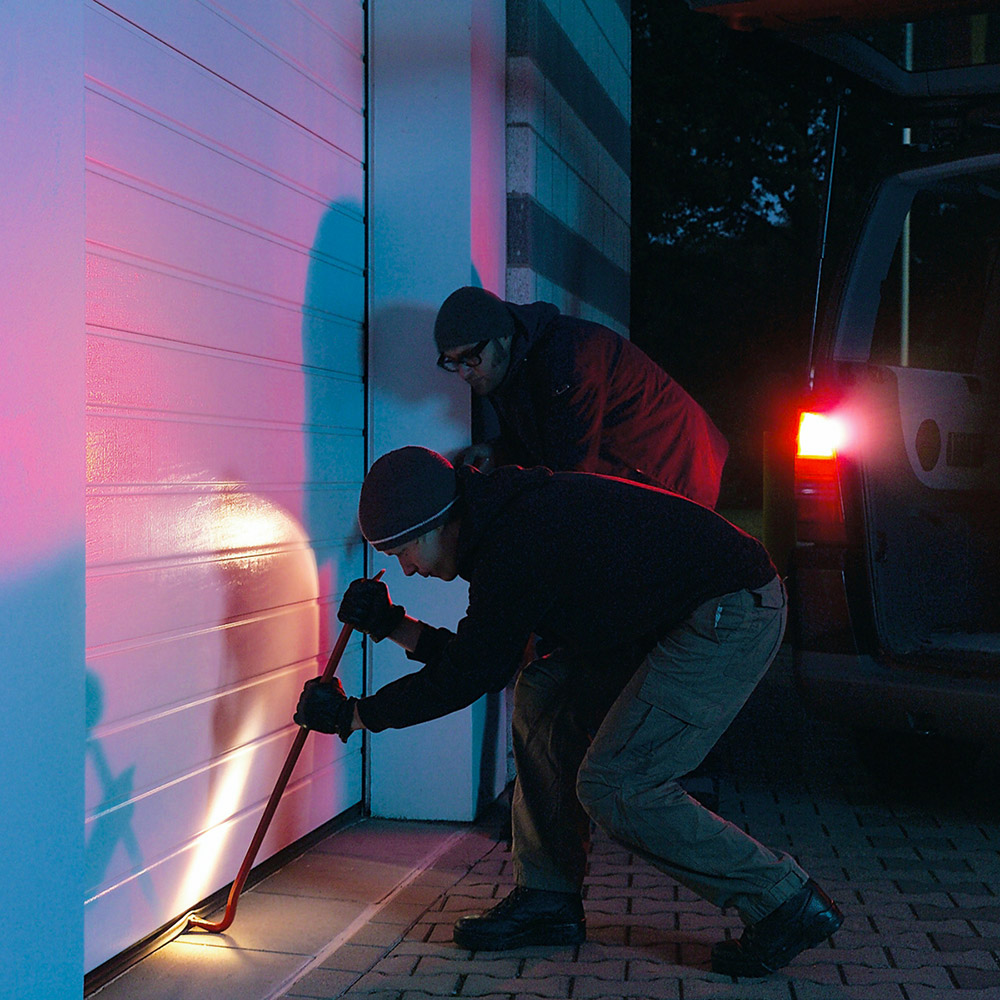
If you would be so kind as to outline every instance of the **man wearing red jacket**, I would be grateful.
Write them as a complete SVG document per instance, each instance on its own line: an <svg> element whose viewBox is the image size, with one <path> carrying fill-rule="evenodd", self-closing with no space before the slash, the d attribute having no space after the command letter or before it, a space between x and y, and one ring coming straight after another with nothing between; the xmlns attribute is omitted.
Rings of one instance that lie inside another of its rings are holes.
<svg viewBox="0 0 1000 1000"><path fill-rule="evenodd" d="M668 489L710 507L715 506L728 447L723 435L691 396L634 344L600 324L565 316L552 304L543 302L522 305L506 302L482 288L463 287L449 295L436 316L434 331L439 367L459 373L477 395L489 400L499 419L500 437L468 448L462 460L486 471L500 464L543 465L555 471L581 471L611 475Z"/></svg>
<svg viewBox="0 0 1000 1000"><path fill-rule="evenodd" d="M553 651L522 668L517 680L513 725L517 779L512 810L515 890L489 911L457 921L454 940L468 950L500 950L532 944L566 944L584 941L586 922L581 896L590 819L692 891L722 907L735 907L747 926L739 939L717 943L712 954L713 971L736 976L765 976L835 932L843 919L835 904L789 854L772 851L686 794L677 780L697 766L735 717L779 649L786 619L785 590L761 544L704 506L668 492L610 477L507 466L487 475L472 467L455 468L442 455L413 446L390 452L374 463L362 486L359 509L360 530L373 547L398 559L405 574L469 581L469 608L454 633L409 617L380 580L354 580L344 596L338 616L378 641L389 636L422 666L364 698L347 698L339 683L306 682L295 717L298 724L348 738L355 729L403 728L443 716L505 686L517 670L518 654L533 633Z"/></svg>

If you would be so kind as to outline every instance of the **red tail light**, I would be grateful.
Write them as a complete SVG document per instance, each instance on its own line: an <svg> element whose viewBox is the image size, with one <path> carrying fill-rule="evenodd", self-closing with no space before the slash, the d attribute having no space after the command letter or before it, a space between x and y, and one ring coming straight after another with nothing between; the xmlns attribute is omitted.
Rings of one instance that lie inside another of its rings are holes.
<svg viewBox="0 0 1000 1000"><path fill-rule="evenodd" d="M795 460L795 488L798 541L831 544L846 544L846 533L838 467L837 454L844 441L844 430L841 421L834 415L815 412L801 412Z"/></svg>

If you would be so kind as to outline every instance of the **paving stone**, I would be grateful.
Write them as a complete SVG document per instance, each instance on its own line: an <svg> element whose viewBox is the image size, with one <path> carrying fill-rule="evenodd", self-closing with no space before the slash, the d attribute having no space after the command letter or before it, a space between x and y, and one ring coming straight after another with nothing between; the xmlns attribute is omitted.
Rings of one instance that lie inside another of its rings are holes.
<svg viewBox="0 0 1000 1000"><path fill-rule="evenodd" d="M835 935L835 942L838 949L845 949L863 947L875 942L881 947L889 946L911 948L917 950L932 948L931 935L921 931L906 931L898 930L888 933L873 934L868 927L859 932L852 932L845 924Z"/></svg>
<svg viewBox="0 0 1000 1000"><path fill-rule="evenodd" d="M450 924L434 924L426 940L433 942L449 943L453 941L453 926Z"/></svg>
<svg viewBox="0 0 1000 1000"><path fill-rule="evenodd" d="M432 954L420 956L415 970L421 976L439 973L453 973L462 976L483 972L484 968L488 968L489 975L499 978L513 978L517 976L523 964L521 959L507 956L503 953L496 953L496 957L486 963L480 958L472 958L469 952L456 949L453 954Z"/></svg>
<svg viewBox="0 0 1000 1000"><path fill-rule="evenodd" d="M840 943L838 934L837 947L822 946L809 950L801 956L801 960L805 960L818 965L844 965L851 964L877 968L882 967L891 967L892 963L885 948L871 945L860 947L845 947ZM933 953L933 949L928 947L927 954Z"/></svg>
<svg viewBox="0 0 1000 1000"><path fill-rule="evenodd" d="M684 1000L758 1000L789 1000L791 995L788 982L782 978L774 978L759 981L749 980L734 981L720 976L711 976L701 980L685 980L683 986Z"/></svg>
<svg viewBox="0 0 1000 1000"><path fill-rule="evenodd" d="M406 931L403 939L405 942L416 941L425 942L436 925L429 921L419 921L413 925Z"/></svg>
<svg viewBox="0 0 1000 1000"><path fill-rule="evenodd" d="M379 947L359 944L352 941L341 946L325 960L320 968L341 971L365 972L384 957L384 949Z"/></svg>
<svg viewBox="0 0 1000 1000"><path fill-rule="evenodd" d="M895 858L887 856L879 856L878 861L887 872L904 872L913 873L922 872L926 873L929 879L941 873L962 873L968 875L974 872L973 866L963 859L938 859L931 865L925 859L903 858Z"/></svg>
<svg viewBox="0 0 1000 1000"><path fill-rule="evenodd" d="M423 991L413 990L409 990L395 996L396 1000L427 1000L435 995ZM490 994L482 995L478 1000L511 1000L511 995L507 993L501 994Z"/></svg>
<svg viewBox="0 0 1000 1000"><path fill-rule="evenodd" d="M618 982L626 980L626 969L629 963L624 959L609 958L589 960L568 956L564 961L554 961L547 959L530 960L524 964L522 975L538 978L553 975L567 975L604 981Z"/></svg>
<svg viewBox="0 0 1000 1000"><path fill-rule="evenodd" d="M995 906L998 902L998 894L994 892L985 886L977 887L968 885L964 886L956 883L948 886L948 894L960 908L986 906Z"/></svg>
<svg viewBox="0 0 1000 1000"><path fill-rule="evenodd" d="M939 951L933 947L919 948L909 948L893 945L886 949L892 960L890 964L901 970L914 969L939 964L943 965L947 962L960 960L953 954L948 959L944 959Z"/></svg>
<svg viewBox="0 0 1000 1000"><path fill-rule="evenodd" d="M356 988L352 988L343 996L348 996L355 1000L384 1000L399 1000L400 994L400 990L359 990ZM290 992L286 996L295 996L295 994ZM338 996L338 994L331 994L332 998Z"/></svg>
<svg viewBox="0 0 1000 1000"><path fill-rule="evenodd" d="M616 899L609 898L593 900L588 900L585 907L588 917L592 914L607 914L626 915L629 911L629 899L620 897Z"/></svg>
<svg viewBox="0 0 1000 1000"><path fill-rule="evenodd" d="M928 987L918 984L905 986L908 1000L997 1000L997 992L995 988L964 990L956 997L954 986L950 986L947 990Z"/></svg>
<svg viewBox="0 0 1000 1000"><path fill-rule="evenodd" d="M881 935L894 937L915 930L928 935L938 933L964 934L969 932L969 922L959 919L935 921L917 921L915 917L908 920L900 920L874 915Z"/></svg>
<svg viewBox="0 0 1000 1000"><path fill-rule="evenodd" d="M608 918L608 923L602 923L592 917L587 922L587 935L588 941L598 942L607 945L622 945L626 944L629 926L614 918Z"/></svg>
<svg viewBox="0 0 1000 1000"><path fill-rule="evenodd" d="M393 974L380 973L377 969L363 975L351 992L392 991L402 991L410 989L418 989L439 996L453 995L457 990L460 976L452 973L437 973L424 976L417 975Z"/></svg>
<svg viewBox="0 0 1000 1000"><path fill-rule="evenodd" d="M1000 967L995 965L991 968L979 968L962 965L950 966L950 971L959 989L986 989L991 988L1000 991Z"/></svg>
<svg viewBox="0 0 1000 1000"><path fill-rule="evenodd" d="M424 904L403 902L393 898L388 904L375 912L371 918L372 923L401 924L408 926L417 921L426 911L428 907Z"/></svg>
<svg viewBox="0 0 1000 1000"><path fill-rule="evenodd" d="M368 923L357 931L351 939L351 943L358 944L385 947L392 947L400 941L408 929L406 925L397 925L385 923Z"/></svg>
<svg viewBox="0 0 1000 1000"><path fill-rule="evenodd" d="M965 934L939 934L935 933L930 935L932 942L938 950L944 952L967 951L984 951L1000 953L1000 936L990 937L977 936L971 933Z"/></svg>
<svg viewBox="0 0 1000 1000"><path fill-rule="evenodd" d="M875 906L909 905L912 894L906 893L892 881L880 880L865 886L854 884L854 891L862 905ZM955 905L945 888L939 884L926 883L918 885L919 903L947 907Z"/></svg>
<svg viewBox="0 0 1000 1000"><path fill-rule="evenodd" d="M950 880L946 885L936 882L907 878L893 880L893 883L899 892L909 896L924 896L943 893L959 894L966 894L970 897L981 895L988 896L981 883Z"/></svg>
<svg viewBox="0 0 1000 1000"><path fill-rule="evenodd" d="M904 994L901 990L899 984L878 984L862 987L851 987L841 984L812 983L796 980L793 985L795 1000L904 1000Z"/></svg>
<svg viewBox="0 0 1000 1000"><path fill-rule="evenodd" d="M679 979L665 977L651 982L621 982L614 984L614 990L610 991L606 982L584 978L574 979L572 996L574 1000L605 1000L605 998L641 998L647 1000L680 1000L682 987Z"/></svg>
<svg viewBox="0 0 1000 1000"><path fill-rule="evenodd" d="M872 894L861 893L861 900L852 901L848 898L843 898L840 905L847 911L852 911L857 908L866 915L870 914L878 920L892 920L900 922L912 921L916 918L911 905L905 898L894 897L891 901L881 901Z"/></svg>
<svg viewBox="0 0 1000 1000"><path fill-rule="evenodd" d="M453 954L459 957L468 958L470 952L457 949L452 945L415 940L406 938L393 950L398 954L410 955L419 957L431 955L449 956Z"/></svg>
<svg viewBox="0 0 1000 1000"><path fill-rule="evenodd" d="M468 976L462 985L462 996L473 996L478 997L494 994L514 994L520 997L529 996L556 998L569 998L571 976L556 976L536 978L532 977L512 977L506 978L476 973Z"/></svg>
<svg viewBox="0 0 1000 1000"><path fill-rule="evenodd" d="M932 921L937 922L958 919L981 922L1000 923L1000 905L976 907L940 907L921 902L913 904L913 912L916 919L923 921Z"/></svg>
<svg viewBox="0 0 1000 1000"><path fill-rule="evenodd" d="M437 887L415 882L402 890L397 894L396 899L405 904L418 904L424 907L432 906L436 902L440 901L442 897L442 890Z"/></svg>
<svg viewBox="0 0 1000 1000"><path fill-rule="evenodd" d="M372 970L383 976L407 976L413 974L420 959L416 956L402 954L395 950L376 964Z"/></svg>
<svg viewBox="0 0 1000 1000"><path fill-rule="evenodd" d="M849 985L866 985L875 983L896 982L903 981L907 986L911 983L943 987L952 985L952 981L946 969L940 966L930 966L905 970L905 974L901 975L900 970L889 968L871 968L864 966L843 966L843 975Z"/></svg>
<svg viewBox="0 0 1000 1000"><path fill-rule="evenodd" d="M317 969L309 973L304 977L296 982L293 988L293 992L288 992L287 996L299 998L320 998L324 1000L328 998L342 996L358 978L358 973L331 970L327 969Z"/></svg>
<svg viewBox="0 0 1000 1000"><path fill-rule="evenodd" d="M806 982L830 985L842 985L844 981L843 966L839 963L832 963L826 964L815 961L816 951L798 956L794 963L781 970L779 974L791 978L796 986L800 982Z"/></svg>

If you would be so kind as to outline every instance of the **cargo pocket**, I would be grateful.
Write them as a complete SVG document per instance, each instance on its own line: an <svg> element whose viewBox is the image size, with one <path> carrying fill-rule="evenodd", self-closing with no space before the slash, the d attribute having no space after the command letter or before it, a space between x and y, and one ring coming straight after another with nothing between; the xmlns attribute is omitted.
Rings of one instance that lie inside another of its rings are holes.
<svg viewBox="0 0 1000 1000"><path fill-rule="evenodd" d="M648 655L649 670L638 695L645 702L686 722L707 729L714 729L728 725L764 672L767 660L758 646L759 632L774 615L771 608L762 615L758 600L781 606L783 595L779 581L776 586L768 585L758 595L746 590L730 593L703 603L682 623L665 636Z"/></svg>

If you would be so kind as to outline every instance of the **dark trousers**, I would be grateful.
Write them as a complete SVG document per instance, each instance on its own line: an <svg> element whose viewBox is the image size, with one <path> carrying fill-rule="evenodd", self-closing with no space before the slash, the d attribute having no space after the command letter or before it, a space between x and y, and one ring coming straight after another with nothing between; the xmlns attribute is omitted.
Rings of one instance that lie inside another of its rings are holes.
<svg viewBox="0 0 1000 1000"><path fill-rule="evenodd" d="M597 675L560 653L532 662L521 672L515 692L513 743L517 775L512 811L514 864L518 885L568 892L579 892L584 876L590 819L670 876L719 906L734 906L748 923L767 915L805 884L808 876L788 854L775 853L686 794L676 781L699 765L735 717L778 652L786 620L785 592L778 578L756 591L740 591L705 602L650 650L604 714L599 691L588 697L587 677ZM615 663L604 676L623 670Z"/></svg>

